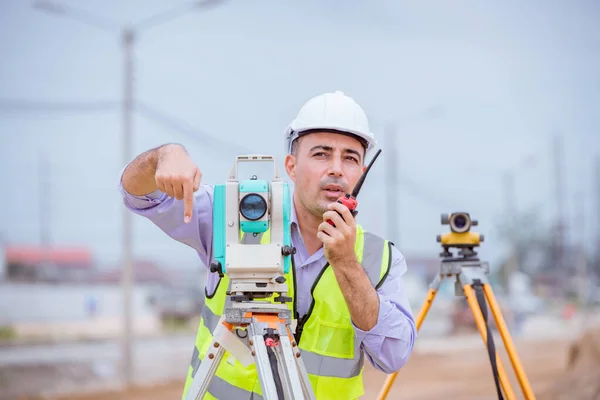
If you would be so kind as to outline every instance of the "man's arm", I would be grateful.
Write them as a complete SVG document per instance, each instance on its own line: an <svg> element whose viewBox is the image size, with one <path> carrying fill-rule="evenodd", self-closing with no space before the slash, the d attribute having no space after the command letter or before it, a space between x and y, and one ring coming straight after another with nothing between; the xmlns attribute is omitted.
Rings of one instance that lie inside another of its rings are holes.
<svg viewBox="0 0 600 400"><path fill-rule="evenodd" d="M357 262L338 268L332 266L338 283L346 301L357 338L362 345L372 365L379 370L388 374L399 370L408 360L413 348L416 337L416 328L401 277L406 268L406 264L404 258L396 248L392 246L392 262L388 276L382 286L376 291L361 265Z"/></svg>
<svg viewBox="0 0 600 400"><path fill-rule="evenodd" d="M194 179L199 179L195 166L183 148L178 145L167 145L142 153L121 171L118 187L126 207L133 212L150 220L164 232L172 238L191 247L197 251L202 262L206 265L210 264L212 241L212 205L213 187L208 185L201 185L197 188ZM189 217L189 222L185 223L184 218L188 205L183 199L184 185L198 190L190 191L191 195ZM179 177L187 176L187 182L180 183L176 189L170 177ZM167 182L171 194L164 192ZM172 173L181 170L185 172ZM176 196L175 191L181 194Z"/></svg>
<svg viewBox="0 0 600 400"><path fill-rule="evenodd" d="M122 177L122 183L125 190L134 195L144 195L159 190L178 200L184 200L184 220L187 224L191 218L193 203L193 193L198 190L202 174L190 158L183 146L176 144L168 144L144 152L134 159L126 168Z"/></svg>
<svg viewBox="0 0 600 400"><path fill-rule="evenodd" d="M371 329L365 330L359 328L354 320L353 322L356 335L371 363L377 369L388 374L398 371L406 364L412 352L417 335L416 326L402 277L407 269L406 260L397 248L392 245L392 262L388 276L382 285L376 292L379 302L379 309L376 314L376 323Z"/></svg>
<svg viewBox="0 0 600 400"><path fill-rule="evenodd" d="M374 288L362 267L356 259L354 251L356 224L347 207L338 203L331 203L328 210L323 215L324 222L319 225L318 237L323 241L325 254L333 270L348 307L357 338L365 351L374 367L386 373L392 373L399 370L407 361L412 351L416 335L416 329L411 310L401 278L407 268L405 260L401 253L392 245L392 264L386 280L378 290ZM333 220L335 227L325 221Z"/></svg>

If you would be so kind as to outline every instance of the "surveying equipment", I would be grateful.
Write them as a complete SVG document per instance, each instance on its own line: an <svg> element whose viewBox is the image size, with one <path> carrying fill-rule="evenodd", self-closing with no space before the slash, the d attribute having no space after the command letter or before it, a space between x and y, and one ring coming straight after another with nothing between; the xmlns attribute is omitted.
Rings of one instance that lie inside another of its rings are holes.
<svg viewBox="0 0 600 400"><path fill-rule="evenodd" d="M470 231L471 226L478 226L478 220L472 220L469 214L465 212L457 212L450 214L441 214L441 224L450 226L451 232L436 236L437 241L442 244L444 252L439 255L442 257L452 257L452 254L447 250L451 247L459 248L462 251L458 254L463 256L476 255L473 251L473 247L479 246L484 240L484 235Z"/></svg>
<svg viewBox="0 0 600 400"><path fill-rule="evenodd" d="M452 232L437 236L437 241L442 244L443 250L439 255L442 259L439 273L430 284L428 295L417 317L416 326L418 332L444 279L449 278L455 282L455 296L465 296L483 340L487 347L497 392L499 399L503 399L502 388L507 400L514 400L515 396L502 364L496 352L492 335L488 323L486 299L492 311L495 321L526 400L536 400L523 368L501 312L488 280L489 266L487 262L480 261L475 250L483 240L483 235L470 231L471 226L477 225L477 221L472 221L468 213L442 214L442 224L449 224ZM387 377L386 381L378 396L378 400L385 399L398 373L397 371ZM459 249L456 258L449 249L454 248Z"/></svg>
<svg viewBox="0 0 600 400"><path fill-rule="evenodd" d="M381 152L383 150L379 149L376 153L371 161L357 182L351 194L346 193L345 195L338 198L337 202L346 206L354 217L356 216L358 212L356 209L358 205L357 197L361 189L367 175L370 169ZM332 220L327 221L330 225L335 226Z"/></svg>
<svg viewBox="0 0 600 400"><path fill-rule="evenodd" d="M289 188L279 174L274 157L261 155L237 156L227 182L214 187L213 230L213 261L210 266L211 272L217 272L222 278L225 273L230 281L223 313L213 334L213 339L189 388L186 399L203 399L226 351L246 366L255 363L259 377L264 399L311 399L315 398L299 349L294 339L292 328L293 316L286 303L293 300L287 296L288 288L284 275L289 271L295 249L291 245L290 219L291 203ZM250 179L238 182L238 165L240 161L253 162L274 162L274 175L271 181L259 179L255 175ZM246 236L252 239L265 235L268 230L268 240L245 240ZM271 301L257 301L254 299L267 299L275 294L279 295ZM242 337L247 338L247 343L242 341Z"/></svg>

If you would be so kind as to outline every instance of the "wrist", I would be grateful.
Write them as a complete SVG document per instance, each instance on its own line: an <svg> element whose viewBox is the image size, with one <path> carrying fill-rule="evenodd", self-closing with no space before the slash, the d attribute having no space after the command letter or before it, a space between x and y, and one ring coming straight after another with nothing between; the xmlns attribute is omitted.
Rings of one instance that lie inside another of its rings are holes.
<svg viewBox="0 0 600 400"><path fill-rule="evenodd" d="M341 258L330 263L333 268L339 268L342 270L349 271L349 272L357 270L362 269L362 267L356 258L356 257L353 253L353 257L349 257Z"/></svg>
<svg viewBox="0 0 600 400"><path fill-rule="evenodd" d="M153 160L152 160L155 170L162 161L166 158L172 155L184 154L188 155L185 149L182 145L178 144L173 144L169 143L171 144L166 144L161 146L157 148L155 152L153 152Z"/></svg>

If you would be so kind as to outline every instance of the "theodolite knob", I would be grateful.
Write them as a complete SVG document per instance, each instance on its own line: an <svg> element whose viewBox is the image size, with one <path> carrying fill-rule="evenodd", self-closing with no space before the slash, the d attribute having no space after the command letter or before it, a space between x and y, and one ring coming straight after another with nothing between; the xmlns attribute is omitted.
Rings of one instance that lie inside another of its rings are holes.
<svg viewBox="0 0 600 400"><path fill-rule="evenodd" d="M296 248L294 247L285 245L285 246L282 247L282 253L284 256L288 256L296 253Z"/></svg>
<svg viewBox="0 0 600 400"><path fill-rule="evenodd" d="M212 260L210 264L210 271L214 273L215 272L216 272L220 275L219 276L223 277L222 268L222 266L220 262L216 260Z"/></svg>

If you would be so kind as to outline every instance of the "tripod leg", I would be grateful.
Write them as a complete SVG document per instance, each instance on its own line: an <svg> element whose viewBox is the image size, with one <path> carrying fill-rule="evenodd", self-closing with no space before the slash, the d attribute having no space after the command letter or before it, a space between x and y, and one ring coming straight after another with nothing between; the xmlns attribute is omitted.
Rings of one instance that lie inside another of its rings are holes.
<svg viewBox="0 0 600 400"><path fill-rule="evenodd" d="M302 386L304 393L304 399L314 400L316 399L311 382L302 358L301 354L299 350L294 350L294 355L296 359L296 365L300 375Z"/></svg>
<svg viewBox="0 0 600 400"><path fill-rule="evenodd" d="M488 341L487 334L487 329L485 321L480 309L473 288L469 283L463 286L464 293L475 320L476 324L484 342L487 346ZM514 400L515 396L514 392L507 377L501 361L496 351L496 362L498 373L498 377L505 394L508 400Z"/></svg>
<svg viewBox="0 0 600 400"><path fill-rule="evenodd" d="M437 293L437 289L430 288L426 299L422 306L418 315L417 314L416 325L417 331L419 331L422 324L423 323L426 316L430 309L434 299Z"/></svg>
<svg viewBox="0 0 600 400"><path fill-rule="evenodd" d="M205 356L201 363L199 368L196 373L186 395L185 400L192 400L203 399L208 390L212 379L218 368L225 351L224 347L215 339L213 339L209 346ZM215 330L215 337L219 337L219 330L226 329L220 322Z"/></svg>
<svg viewBox="0 0 600 400"><path fill-rule="evenodd" d="M289 336L285 335L281 335L279 348L277 353L282 371L282 380L287 389L287 395L286 399L297 400L315 399L309 380L298 350L293 349Z"/></svg>
<svg viewBox="0 0 600 400"><path fill-rule="evenodd" d="M260 379L264 399L269 400L274 400L278 399L278 394L271 365L268 354L266 345L263 336L259 334L255 334L251 339L252 352L255 357L256 366Z"/></svg>
<svg viewBox="0 0 600 400"><path fill-rule="evenodd" d="M530 385L521 363L509 332L490 285L484 283L483 290L494 316L495 321L505 345L506 349L526 399L529 400L535 400L535 396Z"/></svg>
<svg viewBox="0 0 600 400"><path fill-rule="evenodd" d="M436 295L440 285L440 279L438 275L432 284L430 288L426 299L423 304L417 317L416 324L417 332L419 330L427 314L430 309L434 299ZM389 392L398 373L397 371L387 377L383 387L377 398L379 400L385 399Z"/></svg>

